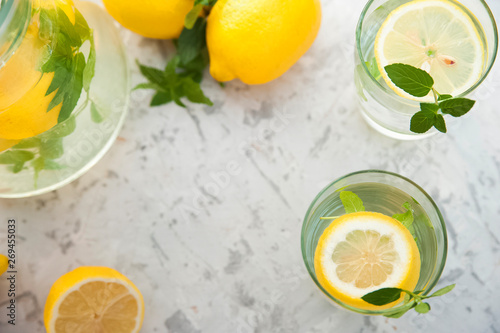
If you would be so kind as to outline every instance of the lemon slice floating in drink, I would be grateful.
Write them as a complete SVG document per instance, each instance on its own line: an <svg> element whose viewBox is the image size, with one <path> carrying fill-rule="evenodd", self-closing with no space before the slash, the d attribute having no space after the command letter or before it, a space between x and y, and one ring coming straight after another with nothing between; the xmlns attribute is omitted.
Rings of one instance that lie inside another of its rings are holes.
<svg viewBox="0 0 500 333"><path fill-rule="evenodd" d="M51 289L45 306L44 319L46 329L48 333L65 333L74 332L97 333L136 333L140 331L144 315L144 305L143 298L140 292L130 280L115 270L105 267L80 267L64 275L55 282Z"/></svg>
<svg viewBox="0 0 500 333"><path fill-rule="evenodd" d="M415 98L394 85L384 70L385 66L396 63L404 63L424 70L432 76L435 82L434 88L440 93L456 96L465 92L479 80L483 71L485 60L485 46L478 29L483 29L475 25L468 12L451 1L445 0L418 0L409 2L393 10L383 23L376 36L374 50L376 59L380 72L388 86L400 96L420 101L434 101L432 93L422 98Z"/></svg>
<svg viewBox="0 0 500 333"><path fill-rule="evenodd" d="M395 287L413 291L418 281L420 273L420 254L416 243L410 232L398 221L388 216L373 212L359 212L344 215L333 221L325 230L320 238L315 252L314 263L316 274L319 282L328 293L345 304L361 309L370 310L380 310L392 307L401 301L401 299L392 303L382 306L375 306L364 301L360 298L368 293L382 288Z"/></svg>

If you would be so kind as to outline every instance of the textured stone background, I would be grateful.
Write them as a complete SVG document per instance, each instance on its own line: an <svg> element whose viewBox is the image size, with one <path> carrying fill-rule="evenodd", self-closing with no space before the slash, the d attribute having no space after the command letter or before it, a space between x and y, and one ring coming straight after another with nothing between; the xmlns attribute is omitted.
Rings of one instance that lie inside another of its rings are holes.
<svg viewBox="0 0 500 333"><path fill-rule="evenodd" d="M147 92L132 92L130 113L120 137L110 151L92 170L75 182L55 192L29 199L0 201L1 218L14 217L18 219L19 253L20 266L18 324L14 329L5 325L4 310L0 310L0 332L43 332L43 306L50 287L59 276L80 265L103 265L116 268L134 281L144 295L147 310L142 332L198 333L206 332L500 332L500 311L496 300L500 297L500 204L500 116L498 109L500 71L497 65L477 94L478 104L472 112L450 129L449 134L418 142L400 142L382 136L370 128L361 118L355 100L352 57L355 24L365 1L324 0L324 23L315 45L286 75L268 85L251 87L232 81L223 90L207 74L202 88L215 102L215 107L192 105L186 110L172 104L153 109L147 107L151 95ZM305 270L300 253L300 223L309 204L319 190L336 178L353 171L372 168L389 170L409 177L429 192L439 205L447 221L449 234L449 256L440 285L456 282L457 287L451 295L431 301L432 312L422 317L412 314L396 321L380 317L365 317L332 307L320 294ZM170 43L147 40L124 30L123 35L131 60L137 58L150 65L163 66L171 51ZM134 84L143 81L136 68L132 66ZM490 1L495 14L500 18L500 2ZM5 309L6 292L0 292L0 308ZM0 290L7 289L7 282L0 279ZM5 236L0 236L0 249L5 247Z"/></svg>

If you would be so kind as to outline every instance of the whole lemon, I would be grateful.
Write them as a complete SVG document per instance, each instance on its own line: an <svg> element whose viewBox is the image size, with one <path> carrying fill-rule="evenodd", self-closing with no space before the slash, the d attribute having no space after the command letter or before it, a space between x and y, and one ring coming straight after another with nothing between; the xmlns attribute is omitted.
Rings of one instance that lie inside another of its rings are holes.
<svg viewBox="0 0 500 333"><path fill-rule="evenodd" d="M179 37L184 25L184 21L186 14L194 7L194 0L144 0L140 1L134 0L103 0L105 6L110 15L126 28L145 37L159 39L170 39Z"/></svg>
<svg viewBox="0 0 500 333"><path fill-rule="evenodd" d="M237 78L248 84L263 84L275 79L285 73L310 48L318 33L321 21L321 6L319 0L219 0L213 8L208 18L207 31L207 41L210 57L210 72L215 79L221 82L228 81Z"/></svg>

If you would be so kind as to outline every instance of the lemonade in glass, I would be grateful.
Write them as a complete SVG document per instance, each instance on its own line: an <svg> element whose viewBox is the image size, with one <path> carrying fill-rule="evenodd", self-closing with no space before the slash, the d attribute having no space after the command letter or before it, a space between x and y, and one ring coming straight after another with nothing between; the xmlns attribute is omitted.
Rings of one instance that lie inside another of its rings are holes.
<svg viewBox="0 0 500 333"><path fill-rule="evenodd" d="M398 296L392 302L379 306L368 303L361 298L365 295L383 288L400 288L427 296L437 283L444 268L447 252L447 237L446 228L442 215L434 202L424 190L411 181L397 174L375 170L369 170L352 173L336 180L320 192L309 207L303 222L301 240L303 258L307 269L313 280L327 298L335 304L352 311L367 315L377 315L396 316L403 313L414 305L404 295Z"/></svg>
<svg viewBox="0 0 500 333"><path fill-rule="evenodd" d="M460 2L452 0L370 0L364 9L359 20L356 33L355 78L362 114L369 124L381 133L397 139L408 140L421 139L437 133L436 127L422 133L410 131L410 123L413 115L421 109L420 103L434 103L440 98L435 91L445 96L462 97L469 96L484 81L494 62L497 52L497 28L493 15L484 0L464 0ZM385 67L392 64L406 64L425 71L434 79L434 89L425 96L416 97L399 88L388 75Z"/></svg>
<svg viewBox="0 0 500 333"><path fill-rule="evenodd" d="M90 2L66 0L2 0L0 10L0 197L22 197L43 193L57 188L73 180L91 167L105 152L116 137L127 111L129 82L125 53L117 30L111 18L98 6Z"/></svg>

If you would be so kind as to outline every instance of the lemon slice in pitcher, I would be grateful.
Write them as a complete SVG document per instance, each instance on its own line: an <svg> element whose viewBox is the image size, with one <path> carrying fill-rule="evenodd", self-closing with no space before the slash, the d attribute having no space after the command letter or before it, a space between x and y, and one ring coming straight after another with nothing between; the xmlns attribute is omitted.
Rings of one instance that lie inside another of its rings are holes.
<svg viewBox="0 0 500 333"><path fill-rule="evenodd" d="M400 222L388 216L379 213L369 212L359 212L345 215L333 221L325 230L320 238L316 249L314 261L316 274L319 282L328 293L345 304L361 309L370 310L382 310L396 305L399 301L382 306L371 305L360 298L366 294L382 288L395 287L413 291L418 281L420 273L420 256L418 248L412 235Z"/></svg>
<svg viewBox="0 0 500 333"><path fill-rule="evenodd" d="M476 83L480 78L483 72L485 61L485 46L478 29L482 30L478 22L476 25L467 10L448 0L418 0L409 2L392 11L383 23L376 36L374 50L376 59L380 72L388 86L400 96L420 101L433 101L432 92L427 96L420 98L414 97L394 85L384 69L385 66L396 63L404 63L424 70L432 76L435 82L434 88L441 94L449 94L456 96L464 92Z"/></svg>

